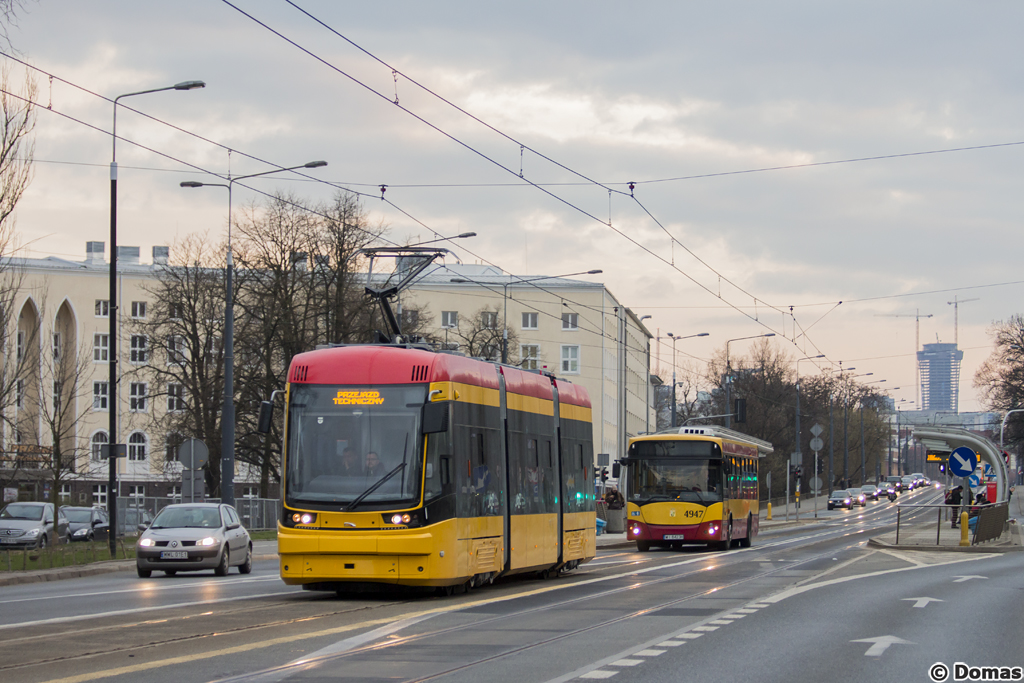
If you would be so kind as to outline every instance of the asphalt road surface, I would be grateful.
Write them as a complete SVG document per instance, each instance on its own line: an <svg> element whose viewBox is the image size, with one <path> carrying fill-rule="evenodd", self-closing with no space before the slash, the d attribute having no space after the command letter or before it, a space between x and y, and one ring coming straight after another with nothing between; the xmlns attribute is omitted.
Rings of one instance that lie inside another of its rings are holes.
<svg viewBox="0 0 1024 683"><path fill-rule="evenodd" d="M344 595L306 592L281 584L274 561L257 562L252 574L215 577L212 572L142 580L127 572L58 582L5 587L0 595L0 677L6 683L49 681L254 681L557 681L607 679L638 681L730 681L928 680L933 665L1021 666L1020 637L1024 552L964 554L883 550L867 546L868 537L892 528L895 506L883 501L858 510L829 513L818 523L762 532L751 548L718 552L696 547L640 553L631 548L606 548L582 569L550 580L515 577L469 593L445 598L414 592ZM928 490L902 497L900 502L925 503L939 494Z"/></svg>

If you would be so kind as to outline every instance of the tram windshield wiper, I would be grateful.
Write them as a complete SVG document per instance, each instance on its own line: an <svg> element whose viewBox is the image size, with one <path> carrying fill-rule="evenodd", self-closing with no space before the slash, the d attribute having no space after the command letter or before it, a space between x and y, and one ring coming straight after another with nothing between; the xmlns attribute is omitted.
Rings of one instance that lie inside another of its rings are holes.
<svg viewBox="0 0 1024 683"><path fill-rule="evenodd" d="M347 506L342 510L346 512L354 510L362 501L400 471L404 470L407 464L403 461L392 470L365 490L358 496Z"/></svg>

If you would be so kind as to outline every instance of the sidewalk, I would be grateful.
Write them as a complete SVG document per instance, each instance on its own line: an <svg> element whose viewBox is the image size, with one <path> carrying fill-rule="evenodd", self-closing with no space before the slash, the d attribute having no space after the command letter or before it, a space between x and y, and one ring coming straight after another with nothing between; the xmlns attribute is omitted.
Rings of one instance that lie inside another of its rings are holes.
<svg viewBox="0 0 1024 683"><path fill-rule="evenodd" d="M1014 496L1009 503L1007 530L997 539L976 545L960 546L961 529L952 527L947 515L943 515L943 519L939 521L937 512L930 512L928 522L904 523L900 524L898 542L896 530L891 532L874 537L869 540L869 545L876 547L908 549L928 551L982 553L1023 551L1024 547L1022 540L1022 524L1024 524L1024 500L1019 496ZM968 530L968 541L974 534Z"/></svg>

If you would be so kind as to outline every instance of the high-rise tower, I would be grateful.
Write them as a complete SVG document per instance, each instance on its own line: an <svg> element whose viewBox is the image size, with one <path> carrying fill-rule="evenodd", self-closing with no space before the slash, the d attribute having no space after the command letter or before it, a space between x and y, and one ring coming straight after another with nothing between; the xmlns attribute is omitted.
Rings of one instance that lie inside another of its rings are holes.
<svg viewBox="0 0 1024 683"><path fill-rule="evenodd" d="M957 348L957 344L942 343L924 344L923 349L917 353L921 382L922 410L938 410L958 412L958 397L960 365L964 353Z"/></svg>

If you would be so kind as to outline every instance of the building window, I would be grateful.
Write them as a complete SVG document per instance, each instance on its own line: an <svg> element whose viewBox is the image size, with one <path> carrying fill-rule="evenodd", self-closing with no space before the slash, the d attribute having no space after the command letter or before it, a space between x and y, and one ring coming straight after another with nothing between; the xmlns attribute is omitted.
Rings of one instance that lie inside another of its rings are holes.
<svg viewBox="0 0 1024 683"><path fill-rule="evenodd" d="M169 319L174 320L181 320L184 316L184 308L183 304L179 303L169 303L168 315Z"/></svg>
<svg viewBox="0 0 1024 683"><path fill-rule="evenodd" d="M109 386L107 381L93 381L93 410L104 411L108 410Z"/></svg>
<svg viewBox="0 0 1024 683"><path fill-rule="evenodd" d="M62 483L60 487L60 491L59 496L60 500L65 503L70 503L71 501L72 492L70 483Z"/></svg>
<svg viewBox="0 0 1024 683"><path fill-rule="evenodd" d="M130 384L129 407L130 412L146 412L147 408L147 383L135 382Z"/></svg>
<svg viewBox="0 0 1024 683"><path fill-rule="evenodd" d="M575 374L579 373L579 357L580 347L576 345L563 345L561 348L561 372L568 374Z"/></svg>
<svg viewBox="0 0 1024 683"><path fill-rule="evenodd" d="M61 383L59 380L54 380L52 384L53 404L54 418L60 419L58 417L60 413L60 405Z"/></svg>
<svg viewBox="0 0 1024 683"><path fill-rule="evenodd" d="M19 379L16 381L15 404L17 408L25 408L25 401L26 387L24 379Z"/></svg>
<svg viewBox="0 0 1024 683"><path fill-rule="evenodd" d="M94 484L92 487L92 493L93 505L97 505L106 508L107 504L107 484Z"/></svg>
<svg viewBox="0 0 1024 683"><path fill-rule="evenodd" d="M520 346L520 359L521 357L520 367L529 370L539 370L539 345L529 344L524 344Z"/></svg>
<svg viewBox="0 0 1024 683"><path fill-rule="evenodd" d="M109 300L95 300L95 316L101 318L109 318Z"/></svg>
<svg viewBox="0 0 1024 683"><path fill-rule="evenodd" d="M247 498L254 499L259 497L259 486L244 486L242 490L242 497Z"/></svg>
<svg viewBox="0 0 1024 683"><path fill-rule="evenodd" d="M522 312L522 329L534 330L538 329L538 322L539 314L536 312Z"/></svg>
<svg viewBox="0 0 1024 683"><path fill-rule="evenodd" d="M107 432L101 431L93 435L90 442L90 449L91 459L94 461L101 461L104 459L102 449L102 447L108 443Z"/></svg>
<svg viewBox="0 0 1024 683"><path fill-rule="evenodd" d="M145 485L130 485L128 488L128 496L131 498L140 499L145 497Z"/></svg>
<svg viewBox="0 0 1024 683"><path fill-rule="evenodd" d="M206 354L208 358L217 358L222 347L221 340L221 336L214 335L209 338L207 345Z"/></svg>
<svg viewBox="0 0 1024 683"><path fill-rule="evenodd" d="M147 362L148 358L148 338L143 335L132 335L130 342L130 362L134 364L143 364Z"/></svg>
<svg viewBox="0 0 1024 683"><path fill-rule="evenodd" d="M145 319L146 317L147 302L141 301L133 301L131 305L131 315L133 319Z"/></svg>
<svg viewBox="0 0 1024 683"><path fill-rule="evenodd" d="M578 330L578 313L562 313L562 330Z"/></svg>
<svg viewBox="0 0 1024 683"><path fill-rule="evenodd" d="M25 331L20 329L17 333L17 339L16 343L17 349L17 362L21 362L25 356Z"/></svg>
<svg viewBox="0 0 1024 683"><path fill-rule="evenodd" d="M54 332L52 336L52 342L53 358L55 362L59 362L61 357L61 336L59 332Z"/></svg>
<svg viewBox="0 0 1024 683"><path fill-rule="evenodd" d="M491 311L483 311L481 314L481 326L485 329L496 329L498 317L497 312Z"/></svg>
<svg viewBox="0 0 1024 683"><path fill-rule="evenodd" d="M169 365L181 365L185 363L184 344L184 337L177 335L173 335L167 338L167 361Z"/></svg>
<svg viewBox="0 0 1024 683"><path fill-rule="evenodd" d="M441 318L441 328L458 328L458 311L442 311Z"/></svg>
<svg viewBox="0 0 1024 683"><path fill-rule="evenodd" d="M109 359L109 335L97 333L94 336L94 341L93 358L94 362L107 362Z"/></svg>
<svg viewBox="0 0 1024 683"><path fill-rule="evenodd" d="M133 432L130 436L128 442L128 459L131 461L146 461L148 452L146 436L140 432Z"/></svg>
<svg viewBox="0 0 1024 683"><path fill-rule="evenodd" d="M167 412L181 412L185 410L185 398L184 385L176 383L171 383L167 385Z"/></svg>
<svg viewBox="0 0 1024 683"><path fill-rule="evenodd" d="M182 494L181 493L181 485L172 485L168 493L168 497L175 499L180 499Z"/></svg>

